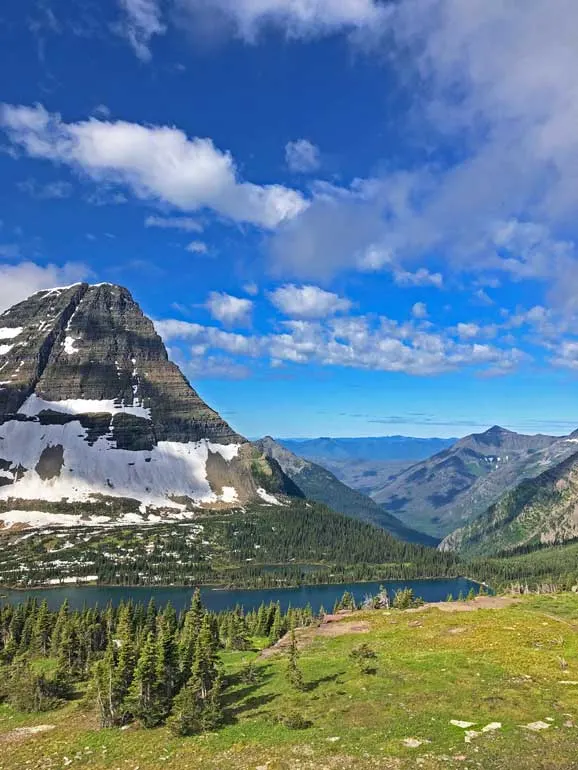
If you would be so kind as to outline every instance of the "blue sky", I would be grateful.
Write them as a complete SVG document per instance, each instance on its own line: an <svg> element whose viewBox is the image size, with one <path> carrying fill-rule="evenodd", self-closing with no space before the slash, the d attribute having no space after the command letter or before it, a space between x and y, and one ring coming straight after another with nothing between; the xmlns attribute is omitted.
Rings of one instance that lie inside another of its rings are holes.
<svg viewBox="0 0 578 770"><path fill-rule="evenodd" d="M8 306L39 289L84 280L125 284L156 323L172 354L203 397L247 436L462 435L497 423L520 431L566 433L578 427L578 262L575 240L578 235L578 4L567 0L534 0L489 3L478 0L180 0L4 0L0 14L0 307Z"/></svg>

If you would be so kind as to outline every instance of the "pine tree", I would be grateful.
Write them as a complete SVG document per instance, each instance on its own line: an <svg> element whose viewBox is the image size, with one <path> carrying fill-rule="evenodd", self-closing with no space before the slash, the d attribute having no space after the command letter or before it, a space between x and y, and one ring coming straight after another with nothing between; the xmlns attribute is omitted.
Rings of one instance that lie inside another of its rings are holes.
<svg viewBox="0 0 578 770"><path fill-rule="evenodd" d="M61 642L61 637L63 630L69 619L69 604L68 599L65 599L58 612L52 633L51 640L51 654L54 656L58 656Z"/></svg>
<svg viewBox="0 0 578 770"><path fill-rule="evenodd" d="M291 628L290 635L290 639L288 651L288 660L287 677L289 682L293 688L300 691L304 689L304 683L302 673L298 665L299 653L296 641L295 632L294 628Z"/></svg>
<svg viewBox="0 0 578 770"><path fill-rule="evenodd" d="M181 682L186 683L189 679L191 675L196 645L205 612L202 603L199 589L196 589L191 602L191 606L185 616L182 630L178 647L181 677Z"/></svg>
<svg viewBox="0 0 578 770"><path fill-rule="evenodd" d="M179 657L176 639L176 613L169 603L161 616L158 643L158 672L159 688L164 700L165 716L169 713L172 700L179 687L180 679Z"/></svg>
<svg viewBox="0 0 578 770"><path fill-rule="evenodd" d="M47 601L43 600L37 612L32 632L32 648L39 652L44 656L46 656L50 647L50 640L52 628L52 617L48 607Z"/></svg>
<svg viewBox="0 0 578 770"><path fill-rule="evenodd" d="M175 734L181 736L190 736L200 733L203 729L204 702L201 696L201 682L196 678L192 676L175 698L173 702L173 707L171 715L167 723L171 731Z"/></svg>
<svg viewBox="0 0 578 770"><path fill-rule="evenodd" d="M275 604L275 609L271 626L269 634L269 642L272 644L276 643L281 637L282 633L282 617L279 603Z"/></svg>
<svg viewBox="0 0 578 770"><path fill-rule="evenodd" d="M138 659L133 679L126 702L127 709L146 727L154 727L160 724L165 715L166 706L161 688L158 674L159 670L159 661L157 640L153 632L149 632Z"/></svg>
<svg viewBox="0 0 578 770"><path fill-rule="evenodd" d="M201 694L202 699L205 700L210 692L217 677L217 648L218 642L215 638L210 617L205 613L198 637L195 652L194 662L192 672L192 677L200 682Z"/></svg>
<svg viewBox="0 0 578 770"><path fill-rule="evenodd" d="M101 727L105 728L121 724L122 720L121 713L121 701L117 687L116 668L116 660L114 643L111 639L103 658L95 664L91 688L95 699Z"/></svg>

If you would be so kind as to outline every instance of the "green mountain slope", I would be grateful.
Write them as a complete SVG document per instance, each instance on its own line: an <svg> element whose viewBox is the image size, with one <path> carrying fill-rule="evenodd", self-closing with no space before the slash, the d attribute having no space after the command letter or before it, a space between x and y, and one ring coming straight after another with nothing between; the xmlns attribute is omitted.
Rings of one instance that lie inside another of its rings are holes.
<svg viewBox="0 0 578 770"><path fill-rule="evenodd" d="M578 451L562 462L532 479L525 479L514 489L505 494L498 502L489 507L487 511L466 526L457 530L445 539L439 547L444 550L457 550L467 555L487 555L510 551L525 546L560 543L578 537Z"/></svg>
<svg viewBox="0 0 578 770"><path fill-rule="evenodd" d="M297 456L270 437L266 437L253 443L260 452L278 463L284 472L303 492L307 498L319 502L344 515L376 525L398 538L406 541L431 546L435 546L439 541L435 538L407 527L398 519L390 514L368 497L344 484L331 472L319 465Z"/></svg>

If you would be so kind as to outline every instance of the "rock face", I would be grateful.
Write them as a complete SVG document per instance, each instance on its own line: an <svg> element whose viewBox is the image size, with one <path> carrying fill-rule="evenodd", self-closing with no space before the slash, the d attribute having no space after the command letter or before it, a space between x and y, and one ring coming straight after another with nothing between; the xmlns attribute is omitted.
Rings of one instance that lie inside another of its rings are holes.
<svg viewBox="0 0 578 770"><path fill-rule="evenodd" d="M89 285L83 284L40 292L0 315L0 511L20 506L17 501L42 501L63 506L94 503L113 505L120 500L134 501L137 510L166 509L174 513L201 505L233 505L276 492L296 492L276 463L267 461L198 396L176 365L169 361L162 339L126 289L112 284ZM123 512L132 507L122 502Z"/></svg>
<svg viewBox="0 0 578 770"><path fill-rule="evenodd" d="M465 525L484 512L506 492L516 487L523 478L534 477L559 463L576 451L576 445L571 439L542 435L522 435L495 426L484 433L466 436L451 447L424 461L415 464L395 477L372 495L373 499L401 519L403 523L439 537L445 537L454 530Z"/></svg>
<svg viewBox="0 0 578 770"><path fill-rule="evenodd" d="M309 499L322 503L336 511L350 517L376 525L399 539L424 545L434 546L438 543L436 539L405 526L400 520L388 513L370 498L342 483L335 475L325 468L293 453L272 438L268 436L255 442L254 446L261 452L278 463L283 471L303 492Z"/></svg>

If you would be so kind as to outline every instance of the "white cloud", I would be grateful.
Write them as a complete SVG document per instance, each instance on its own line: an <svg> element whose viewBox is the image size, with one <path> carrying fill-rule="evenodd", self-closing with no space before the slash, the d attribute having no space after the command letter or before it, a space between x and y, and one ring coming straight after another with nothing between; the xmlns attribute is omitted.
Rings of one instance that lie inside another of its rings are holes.
<svg viewBox="0 0 578 770"><path fill-rule="evenodd" d="M318 147L305 139L300 139L286 144L285 151L285 155L287 166L291 171L299 173L306 173L314 171L318 169L320 165L320 156Z"/></svg>
<svg viewBox="0 0 578 770"><path fill-rule="evenodd" d="M321 318L334 315L341 312L347 312L351 307L351 301L312 285L297 286L293 284L288 284L273 291L268 294L271 303L285 315L296 318Z"/></svg>
<svg viewBox="0 0 578 770"><path fill-rule="evenodd" d="M22 262L14 265L0 265L0 312L25 299L39 290L52 288L56 286L69 285L87 279L91 274L90 268L80 263L67 263L61 266L50 264L42 266L32 262Z"/></svg>
<svg viewBox="0 0 578 770"><path fill-rule="evenodd" d="M166 26L162 22L160 4L155 0L118 0L123 14L123 22L121 26L122 32L133 48L138 58L144 61L149 61L151 57L149 46L152 36L165 34Z"/></svg>
<svg viewBox="0 0 578 770"><path fill-rule="evenodd" d="M245 324L249 322L253 308L253 302L247 299L235 297L224 292L211 292L206 303L206 306L213 318L227 325L241 324Z"/></svg>
<svg viewBox="0 0 578 770"><path fill-rule="evenodd" d="M197 254L208 254L208 247L204 242L196 240L191 242L185 247L187 251Z"/></svg>
<svg viewBox="0 0 578 770"><path fill-rule="evenodd" d="M258 285L254 282L248 282L243 285L243 291L251 296L255 296L259 294L259 289Z"/></svg>
<svg viewBox="0 0 578 770"><path fill-rule="evenodd" d="M178 128L163 126L147 126L122 121L108 122L95 119L67 124L56 114L49 114L42 106L30 107L4 105L0 110L0 122L14 145L23 149L32 157L48 159L56 163L65 163L83 172L95 181L106 184L121 184L129 188L139 198L168 203L184 211L193 211L208 208L223 216L239 222L248 222L262 227L273 228L304 210L307 204L300 193L280 185L262 186L240 181L234 161L229 153L218 150L210 139L190 138Z"/></svg>
<svg viewBox="0 0 578 770"><path fill-rule="evenodd" d="M29 179L17 184L18 188L32 197L39 200L60 199L67 198L72 194L73 188L69 182L63 181L59 181L43 184L39 183L33 179Z"/></svg>
<svg viewBox="0 0 578 770"><path fill-rule="evenodd" d="M320 320L286 320L283 332L260 335L233 334L216 328L175 320L157 321L156 328L166 341L187 340L197 355L212 355L221 351L236 358L268 359L271 365L277 366L283 363L303 365L314 363L322 365L405 373L415 375L428 375L471 367L488 374L504 374L513 370L529 357L514 346L501 347L494 345L463 342L448 330L440 332L425 330L415 321L400 323L384 317L353 316Z"/></svg>
<svg viewBox="0 0 578 770"><path fill-rule="evenodd" d="M412 307L411 311L413 316L418 319L422 319L427 317L428 313L426 304L422 302L416 302Z"/></svg>
<svg viewBox="0 0 578 770"><path fill-rule="evenodd" d="M460 338L471 339L477 337L480 333L480 327L475 323L457 323L457 332Z"/></svg>
<svg viewBox="0 0 578 770"><path fill-rule="evenodd" d="M190 15L191 26L200 26L205 30L216 26L227 28L227 24L232 27L234 34L252 43L264 28L271 27L279 29L289 38L311 37L358 30L369 30L383 20L387 15L386 8L375 0L176 0L179 7Z"/></svg>
<svg viewBox="0 0 578 770"><path fill-rule="evenodd" d="M554 13L551 0L502 1L470 0L405 0L387 4L388 61L402 51L404 85L411 89L412 76L423 86L415 90L419 97L412 109L413 128L418 124L428 145L442 151L448 146L459 148L459 160L452 164L423 167L417 171L384 175L367 188L373 191L365 199L335 191L331 202L316 195L310 208L282 230L271 242L272 257L279 271L289 271L301 280L327 276L356 265L369 269L387 268L392 254L398 267L411 272L417 258L423 266L424 254L444 255L448 269L478 273L491 269L503 271L510 280L540 280L553 287L551 301L572 310L578 296L578 259L573 241L578 237L575 213L578 203L578 46L578 4L573 0L557 0ZM536 238L535 227L541 240L521 256L494 242L501 228L514 221L527 239ZM379 250L367 253L374 243L380 244Z"/></svg>
<svg viewBox="0 0 578 770"><path fill-rule="evenodd" d="M414 272L403 270L396 270L393 275L395 283L400 286L417 287L431 286L439 288L443 287L443 276L438 272L433 273L425 268L420 268Z"/></svg>
<svg viewBox="0 0 578 770"><path fill-rule="evenodd" d="M168 229L179 229L184 231L202 233L204 228L202 224L196 220L188 217L166 217L154 216L150 215L145 220L145 227L152 227Z"/></svg>

